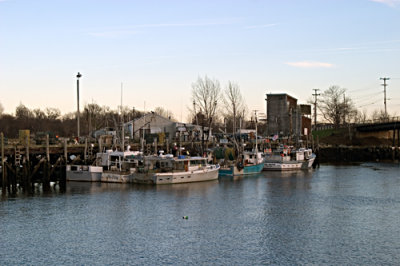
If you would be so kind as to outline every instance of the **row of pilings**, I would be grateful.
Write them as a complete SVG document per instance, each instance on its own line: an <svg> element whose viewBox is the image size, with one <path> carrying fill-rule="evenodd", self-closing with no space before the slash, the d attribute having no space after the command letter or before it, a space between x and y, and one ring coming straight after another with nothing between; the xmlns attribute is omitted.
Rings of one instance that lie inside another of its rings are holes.
<svg viewBox="0 0 400 266"><path fill-rule="evenodd" d="M65 160L61 157L54 163L46 158L36 158L30 161L26 160L19 164L16 164L12 162L3 162L4 168L2 166L2 177L1 181L2 193L4 196L6 192L11 195L17 193L17 191L21 190L26 193L32 193L36 184L41 184L44 192L50 191L50 186L51 182L59 184L61 190L65 190L66 173Z"/></svg>
<svg viewBox="0 0 400 266"><path fill-rule="evenodd" d="M46 146L38 151L31 152L29 149L29 145L24 146L18 145L10 149L5 150L4 139L3 133L1 133L1 155L1 174L0 183L2 196L9 195L14 195L18 192L22 192L28 194L33 194L36 184L39 184L44 192L47 192L51 190L51 184L57 184L59 187L61 192L66 190L66 167L67 161L66 144L64 148L65 152L50 154L49 140L47 136Z"/></svg>

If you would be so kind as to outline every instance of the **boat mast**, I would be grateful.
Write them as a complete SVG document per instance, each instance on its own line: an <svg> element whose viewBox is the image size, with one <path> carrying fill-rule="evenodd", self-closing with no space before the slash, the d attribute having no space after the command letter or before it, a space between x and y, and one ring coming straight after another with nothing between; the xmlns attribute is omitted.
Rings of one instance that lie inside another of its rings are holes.
<svg viewBox="0 0 400 266"><path fill-rule="evenodd" d="M142 152L144 153L144 147L145 131L146 121L146 117L145 112L146 114L145 107L145 100L144 102L144 109L143 118L144 120L142 128L142 146L141 144L142 148Z"/></svg>
<svg viewBox="0 0 400 266"><path fill-rule="evenodd" d="M255 135L256 140L255 149L256 154L258 151L258 146L257 142L258 143L257 128L257 110L254 110L255 118L255 132L256 130Z"/></svg>
<svg viewBox="0 0 400 266"><path fill-rule="evenodd" d="M121 134L121 147L123 152L124 150L124 120L123 111L123 107L122 103L123 105L122 99L123 101L123 84L121 81L121 104L120 108L121 112L121 124L122 122L121 129L122 133Z"/></svg>

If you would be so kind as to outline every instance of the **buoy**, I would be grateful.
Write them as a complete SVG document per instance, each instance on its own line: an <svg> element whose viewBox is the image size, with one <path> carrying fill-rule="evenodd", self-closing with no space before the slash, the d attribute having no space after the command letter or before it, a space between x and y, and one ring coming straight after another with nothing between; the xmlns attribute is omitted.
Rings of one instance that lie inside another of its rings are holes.
<svg viewBox="0 0 400 266"><path fill-rule="evenodd" d="M188 216L184 216L181 218L185 219L188 219Z"/></svg>

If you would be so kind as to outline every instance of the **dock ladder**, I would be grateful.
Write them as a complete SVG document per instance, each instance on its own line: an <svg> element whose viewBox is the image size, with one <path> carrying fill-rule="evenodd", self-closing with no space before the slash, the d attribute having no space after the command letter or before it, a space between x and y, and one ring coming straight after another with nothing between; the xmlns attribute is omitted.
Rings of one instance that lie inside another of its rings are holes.
<svg viewBox="0 0 400 266"><path fill-rule="evenodd" d="M20 166L21 162L21 157L20 148L16 146L15 149L15 164L16 166Z"/></svg>

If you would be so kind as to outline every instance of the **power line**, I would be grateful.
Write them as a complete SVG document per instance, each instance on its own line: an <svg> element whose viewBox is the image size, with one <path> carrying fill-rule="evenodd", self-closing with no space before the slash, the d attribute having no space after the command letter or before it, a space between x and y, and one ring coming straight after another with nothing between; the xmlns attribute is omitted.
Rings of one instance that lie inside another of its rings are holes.
<svg viewBox="0 0 400 266"><path fill-rule="evenodd" d="M366 104L358 106L359 108L371 105L375 104L380 101L376 101Z"/></svg>
<svg viewBox="0 0 400 266"><path fill-rule="evenodd" d="M362 91L364 92L369 90L376 89L374 88L362 88L360 89L350 90L347 92L352 93Z"/></svg>
<svg viewBox="0 0 400 266"><path fill-rule="evenodd" d="M354 99L355 102L360 101L370 100L371 96L375 96L380 94L383 92L374 92L376 93L372 93L366 94L362 96L357 97L357 99Z"/></svg>

